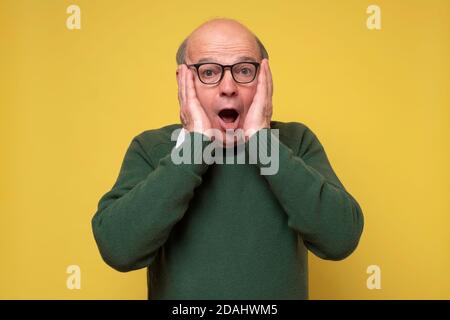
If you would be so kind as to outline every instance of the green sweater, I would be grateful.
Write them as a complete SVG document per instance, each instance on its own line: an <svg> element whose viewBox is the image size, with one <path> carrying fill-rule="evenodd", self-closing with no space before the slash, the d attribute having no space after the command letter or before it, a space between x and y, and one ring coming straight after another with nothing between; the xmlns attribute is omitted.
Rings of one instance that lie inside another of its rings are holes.
<svg viewBox="0 0 450 320"><path fill-rule="evenodd" d="M92 220L93 231L100 252L105 262L113 268L122 272L148 267L148 279L149 299L308 299L308 249L320 258L339 261L352 253L358 244L363 228L363 216L359 204L344 188L333 171L322 146L312 131L303 124L272 121L271 129L279 129L279 171L273 175L260 175L260 168L264 164L173 164L170 151L176 146L170 134L181 125L171 125L155 130L145 131L133 139L127 151L116 184L99 201L98 210ZM258 140L262 130L250 138ZM200 133L188 133L188 137L193 138ZM269 135L269 144L276 137ZM247 141L245 151L249 150Z"/></svg>

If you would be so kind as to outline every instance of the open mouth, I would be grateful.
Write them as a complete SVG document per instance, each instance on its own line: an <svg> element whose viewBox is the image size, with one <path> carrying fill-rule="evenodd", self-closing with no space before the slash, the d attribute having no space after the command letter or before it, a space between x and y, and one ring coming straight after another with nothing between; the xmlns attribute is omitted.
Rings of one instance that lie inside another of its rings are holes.
<svg viewBox="0 0 450 320"><path fill-rule="evenodd" d="M222 120L224 123L229 124L234 123L238 117L239 115L239 114L236 110L232 109L223 109L225 110L221 110L218 115Z"/></svg>

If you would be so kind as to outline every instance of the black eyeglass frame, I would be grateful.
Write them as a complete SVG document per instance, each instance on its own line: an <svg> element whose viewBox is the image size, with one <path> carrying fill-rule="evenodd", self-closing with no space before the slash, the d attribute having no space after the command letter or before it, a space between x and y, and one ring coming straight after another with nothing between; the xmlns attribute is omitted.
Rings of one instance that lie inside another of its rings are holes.
<svg viewBox="0 0 450 320"><path fill-rule="evenodd" d="M186 63L187 67L195 67L196 71L198 77L201 82L207 85L214 85L220 83L224 76L225 72L227 68L229 69L233 79L236 83L245 84L250 83L255 80L257 74L260 66L260 63L252 61L242 61L244 62L240 62L230 65L222 65L218 63L211 62L207 62L194 64L187 64ZM199 69L202 65L206 65L207 64L211 64L216 65L221 67L221 75L219 79L215 82L211 83L207 83L203 81L199 75ZM235 66L240 64L250 64L254 66L256 68L254 76L252 80L243 82L242 81L238 81L236 80L232 71Z"/></svg>

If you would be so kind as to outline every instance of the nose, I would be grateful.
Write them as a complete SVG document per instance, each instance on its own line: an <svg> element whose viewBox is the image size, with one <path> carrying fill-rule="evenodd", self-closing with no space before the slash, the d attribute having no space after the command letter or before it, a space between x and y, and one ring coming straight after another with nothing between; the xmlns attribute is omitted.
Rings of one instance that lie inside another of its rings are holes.
<svg viewBox="0 0 450 320"><path fill-rule="evenodd" d="M224 69L224 74L219 86L221 96L226 96L231 97L237 95L237 87L235 82L232 76L231 71L230 69Z"/></svg>

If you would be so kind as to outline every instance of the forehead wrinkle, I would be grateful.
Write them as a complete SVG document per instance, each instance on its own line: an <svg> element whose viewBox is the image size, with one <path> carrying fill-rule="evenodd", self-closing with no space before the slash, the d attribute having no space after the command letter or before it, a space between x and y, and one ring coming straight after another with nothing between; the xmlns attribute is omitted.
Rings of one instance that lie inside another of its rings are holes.
<svg viewBox="0 0 450 320"><path fill-rule="evenodd" d="M223 48L248 48L257 49L257 44L255 38L235 39L232 40L228 39L219 39L215 37L209 40L208 37L203 37L201 38L198 37L194 38L189 38L189 47L200 47Z"/></svg>
<svg viewBox="0 0 450 320"><path fill-rule="evenodd" d="M200 60L204 61L207 57L210 62L239 62L236 60L252 60L257 61L259 56L251 47L247 46L231 45L233 46L223 46L214 48L210 48L206 49L199 48L199 50L193 50L189 53L189 57L194 61L200 62Z"/></svg>
<svg viewBox="0 0 450 320"><path fill-rule="evenodd" d="M254 61L252 62L257 62L257 59L253 57L243 55L245 56L240 56L230 62L232 64L240 62L249 62ZM209 57L203 57L197 60L195 63L200 63L209 62L222 64L221 61L218 60L213 57L207 56Z"/></svg>

